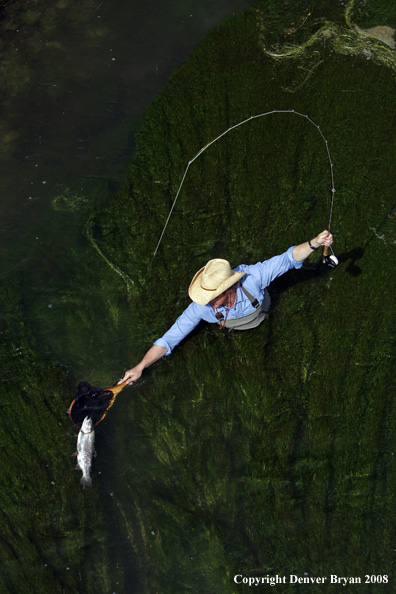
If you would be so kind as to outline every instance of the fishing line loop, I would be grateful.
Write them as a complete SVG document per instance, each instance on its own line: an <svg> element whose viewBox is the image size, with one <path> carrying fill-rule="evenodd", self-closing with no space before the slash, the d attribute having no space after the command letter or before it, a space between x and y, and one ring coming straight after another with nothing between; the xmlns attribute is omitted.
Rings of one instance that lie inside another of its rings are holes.
<svg viewBox="0 0 396 594"><path fill-rule="evenodd" d="M193 158L189 160L180 184L177 191L159 239L153 255L152 262L157 253L175 206L190 166L205 150L224 136L233 130L255 119L274 114L285 113L295 114L306 119L317 128L325 144L330 167L331 181L331 192L330 209L328 225L328 230L330 231L332 220L335 188L333 169L333 164L328 146L328 142L323 133L319 125L312 120L309 115L299 112L293 109L280 110L277 109L254 115L251 116L228 128L201 148Z"/></svg>

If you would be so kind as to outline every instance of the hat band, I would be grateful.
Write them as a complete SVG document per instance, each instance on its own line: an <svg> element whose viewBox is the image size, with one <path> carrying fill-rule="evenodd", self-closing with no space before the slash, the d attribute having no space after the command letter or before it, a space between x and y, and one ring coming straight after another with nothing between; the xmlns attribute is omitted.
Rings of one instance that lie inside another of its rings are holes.
<svg viewBox="0 0 396 594"><path fill-rule="evenodd" d="M208 289L202 286L202 284L200 284L201 289L202 289L206 291L216 291L217 289L218 288L212 289Z"/></svg>

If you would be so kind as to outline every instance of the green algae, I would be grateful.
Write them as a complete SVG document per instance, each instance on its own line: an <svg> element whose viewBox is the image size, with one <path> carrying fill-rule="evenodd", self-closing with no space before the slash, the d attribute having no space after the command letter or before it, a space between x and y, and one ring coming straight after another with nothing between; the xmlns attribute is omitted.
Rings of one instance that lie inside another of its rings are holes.
<svg viewBox="0 0 396 594"><path fill-rule="evenodd" d="M134 392L134 404L118 433L115 447L131 458L125 473L129 488L119 495L118 505L128 535L133 533L142 577L142 592L230 592L250 590L233 582L233 575L352 575L389 574L388 585L359 585L362 592L392 591L394 575L395 476L394 331L394 277L391 273L395 256L396 228L388 215L394 207L394 72L379 53L370 61L362 49L378 50L346 25L343 3L299 3L306 11L292 13L291 3L263 3L219 26L173 76L150 108L140 132L127 186L98 217L96 243L107 259L135 279L135 292L130 298L150 336L156 339L188 302L185 290L194 272L210 257L227 257L233 264L263 259L315 234L327 224L330 193L328 164L323 142L308 123L285 113L246 125L206 151L192 166L156 258L151 259L188 160L216 135L249 116L271 109L294 109L309 116L322 127L332 153L337 188L332 226L340 265L335 271L322 268L317 254L300 272L293 272L273 283L273 309L267 324L249 333L224 334L213 328L200 328L166 361L157 366ZM262 23L271 18L282 26L278 47L284 47L281 32L299 17L297 50L282 59L263 50ZM331 28L331 38L314 32L307 14L313 11L321 27ZM311 69L304 79L296 77L302 55ZM304 586L288 585L282 591L304 591ZM106 230L106 242L100 238L100 229Z"/></svg>
<svg viewBox="0 0 396 594"><path fill-rule="evenodd" d="M305 17L301 17L301 21L283 29L281 35L282 41L273 41L274 20L279 17L268 18L267 10L259 12L258 23L264 53L273 59L281 61L287 59L297 60L297 77L293 84L288 90L294 92L306 83L323 61L323 54L321 50L324 44L331 50L343 55L360 56L375 63L396 70L396 58L393 50L395 43L393 30L393 39L385 42L374 35L367 29L363 31L353 20L358 12L359 3L354 0L350 0L344 9L342 3L339 5L343 12L342 17L332 21L318 17L316 10L306 11ZM303 31L304 37L300 39Z"/></svg>
<svg viewBox="0 0 396 594"><path fill-rule="evenodd" d="M369 0L368 2L356 1L350 2L351 14L354 21L361 27L367 28L376 26L387 25L391 27L396 27L396 7L385 0Z"/></svg>
<svg viewBox="0 0 396 594"><path fill-rule="evenodd" d="M232 592L249 590L233 583L234 575L298 574L331 575L394 574L395 505L394 302L395 221L387 216L395 208L394 73L359 52L345 52L321 34L310 44L314 26L331 25L333 41L347 30L342 3L266 2L221 24L174 75L147 112L126 188L98 216L89 216L83 232L43 263L39 274L44 278L66 273L67 291L31 296L32 302L16 301L22 286L27 295L35 270L3 294L3 407L0 453L3 471L1 482L3 525L1 591L109 592L117 577L119 589L146 592ZM227 257L234 264L264 259L314 234L328 223L330 190L328 164L324 143L310 124L292 115L278 114L247 125L211 148L193 165L157 256L152 256L188 160L212 138L245 117L274 108L295 109L308 114L323 128L334 160L337 193L332 227L340 267L333 271L321 268L318 254L299 272L292 272L273 285L273 308L268 323L252 332L225 334L212 327L200 327L168 360L160 362L112 412L111 460L119 476L110 499L81 490L69 454L75 449L75 435L64 415L72 393L63 369L47 361L25 322L24 309L37 312L32 324L45 323L49 308L64 322L63 333L50 357L62 357L77 369L81 343L74 341L77 305L81 333L87 335L97 321L90 299L103 300L102 334L95 378L107 381L99 359L112 356L113 343L104 350L110 333L125 341L125 364L129 366L170 323L188 302L185 290L193 274L209 257ZM67 217L81 217L81 197L89 196L92 209L94 188L59 187L54 206L67 207ZM271 46L284 47L285 35L296 47L307 44L294 58L276 59L265 52L268 30L260 26L272 19ZM42 245L43 254L52 252L52 240L65 220L59 217ZM357 586L362 591L394 591L383 585ZM146 332L147 344L139 341L133 353L133 335ZM114 527L113 539L104 534L104 516ZM87 242L81 267L81 245ZM310 11L320 24L310 22Z"/></svg>
<svg viewBox="0 0 396 594"><path fill-rule="evenodd" d="M2 469L0 482L2 531L1 547L2 561L0 584L2 592L68 592L99 591L96 586L99 574L103 584L111 584L108 572L108 554L101 540L94 536L99 524L96 520L102 506L98 492L82 492L71 454L75 451L76 435L65 413L70 391L65 371L60 366L40 358L34 338L24 321L20 288L15 281L1 290L1 358L2 362L1 391L2 395L0 427L1 440L0 461ZM86 555L89 548L92 555Z"/></svg>
<svg viewBox="0 0 396 594"><path fill-rule="evenodd" d="M79 194L72 191L68 188L63 188L65 189L52 200L52 207L58 211L73 212L87 207L89 201L87 197Z"/></svg>

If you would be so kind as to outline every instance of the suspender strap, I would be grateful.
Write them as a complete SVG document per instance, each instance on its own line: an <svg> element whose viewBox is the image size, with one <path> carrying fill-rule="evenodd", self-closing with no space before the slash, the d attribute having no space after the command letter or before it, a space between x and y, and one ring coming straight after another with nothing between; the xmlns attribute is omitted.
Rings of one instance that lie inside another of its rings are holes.
<svg viewBox="0 0 396 594"><path fill-rule="evenodd" d="M245 295L247 296L251 303L254 308L256 309L258 308L260 304L258 300L255 298L241 285L241 288Z"/></svg>
<svg viewBox="0 0 396 594"><path fill-rule="evenodd" d="M246 296L247 296L250 301L252 305L256 310L259 308L260 304L258 300L249 292L241 285L240 285L242 290ZM220 324L224 319L224 315L220 312L216 311L216 316Z"/></svg>

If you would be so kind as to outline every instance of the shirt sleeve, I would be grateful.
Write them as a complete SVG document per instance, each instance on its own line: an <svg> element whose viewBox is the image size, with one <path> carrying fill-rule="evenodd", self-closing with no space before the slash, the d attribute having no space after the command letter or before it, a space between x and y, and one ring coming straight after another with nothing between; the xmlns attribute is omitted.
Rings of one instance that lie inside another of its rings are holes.
<svg viewBox="0 0 396 594"><path fill-rule="evenodd" d="M300 269L304 262L299 262L293 258L293 250L295 246L291 246L287 251L282 254L273 257L263 262L259 262L256 264L248 267L250 273L259 278L259 282L262 289L266 288L273 280L293 268Z"/></svg>
<svg viewBox="0 0 396 594"><path fill-rule="evenodd" d="M170 355L174 347L178 345L198 324L203 318L200 306L193 302L186 309L177 319L171 328L160 338L153 343L156 345L161 346L167 349L166 356Z"/></svg>

